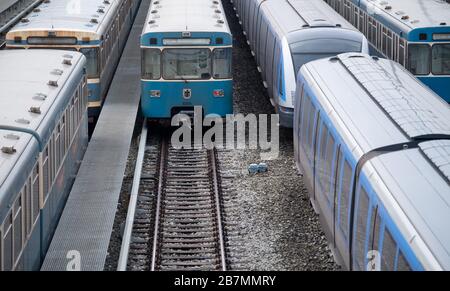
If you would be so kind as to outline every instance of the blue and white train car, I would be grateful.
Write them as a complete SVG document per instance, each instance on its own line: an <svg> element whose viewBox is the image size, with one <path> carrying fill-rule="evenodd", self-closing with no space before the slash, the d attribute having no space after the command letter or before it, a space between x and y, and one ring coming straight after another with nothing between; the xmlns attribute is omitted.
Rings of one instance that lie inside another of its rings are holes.
<svg viewBox="0 0 450 291"><path fill-rule="evenodd" d="M297 73L301 66L310 61L347 52L359 52L368 53L369 46L365 37L342 17L321 0L234 0L235 6L252 51L256 58L259 70L262 74L263 84L267 88L271 102L280 116L280 124L285 127L293 127L294 103Z"/></svg>
<svg viewBox="0 0 450 291"><path fill-rule="evenodd" d="M41 264L59 219L88 143L87 82L85 71L86 58L80 53L54 50L8 50L0 52L0 138L0 270L39 270Z"/></svg>
<svg viewBox="0 0 450 291"><path fill-rule="evenodd" d="M402 66L392 61L355 53L350 53L312 62L302 67L298 77L294 133L295 155L298 168L302 173L315 209L320 215L321 221L337 261L350 270L450 270L450 151L450 107L446 102L419 81Z"/></svg>
<svg viewBox="0 0 450 291"><path fill-rule="evenodd" d="M187 1L171 0L152 1L141 39L142 74L141 89L141 106L144 116L153 119L167 119L181 112L191 114L195 106L203 106L203 115L214 114L222 116L233 113L232 47L233 43L232 36L225 16L223 7L220 0L191 0Z"/></svg>
<svg viewBox="0 0 450 291"><path fill-rule="evenodd" d="M140 0L79 0L75 1L69 0L53 0L45 1L24 18L6 35L7 48L12 49L22 48L31 49L39 48L78 51L84 54L87 59L87 69L89 93L89 116L95 118L99 115L110 84L132 25L134 17L140 4Z"/></svg>
<svg viewBox="0 0 450 291"><path fill-rule="evenodd" d="M403 65L417 77L445 100L450 103L450 6L448 1L442 0L427 1L417 0L397 0L393 1L377 0L324 0L362 32L369 40L373 53L396 61Z"/></svg>

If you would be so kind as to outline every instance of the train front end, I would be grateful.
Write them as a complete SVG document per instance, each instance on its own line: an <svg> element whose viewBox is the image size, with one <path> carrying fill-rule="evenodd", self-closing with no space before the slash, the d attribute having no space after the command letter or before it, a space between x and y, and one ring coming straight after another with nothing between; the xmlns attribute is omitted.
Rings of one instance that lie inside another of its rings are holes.
<svg viewBox="0 0 450 291"><path fill-rule="evenodd" d="M144 116L151 119L169 119L179 113L192 114L196 106L202 106L204 116L214 114L223 117L233 112L232 48L232 34L220 32L213 33L201 32L171 32L169 33L151 33L143 34L141 38L141 54L142 64L141 87L141 106Z"/></svg>

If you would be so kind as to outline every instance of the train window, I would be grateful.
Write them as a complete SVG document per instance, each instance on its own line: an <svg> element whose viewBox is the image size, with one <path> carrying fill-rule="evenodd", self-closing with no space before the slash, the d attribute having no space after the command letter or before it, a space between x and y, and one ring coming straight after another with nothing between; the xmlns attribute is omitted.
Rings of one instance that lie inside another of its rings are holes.
<svg viewBox="0 0 450 291"><path fill-rule="evenodd" d="M61 150L60 143L61 139L60 138L60 126L59 123L56 127L55 134L55 177L57 173L61 163L60 156L61 158L60 148Z"/></svg>
<svg viewBox="0 0 450 291"><path fill-rule="evenodd" d="M406 51L405 40L403 39L399 39L398 57L398 62L404 66L405 66L405 49Z"/></svg>
<svg viewBox="0 0 450 291"><path fill-rule="evenodd" d="M434 44L432 50L432 73L435 75L450 75L450 44Z"/></svg>
<svg viewBox="0 0 450 291"><path fill-rule="evenodd" d="M387 228L386 227L384 234L382 250L381 257L381 270L384 271L393 271L397 252L397 246L391 234Z"/></svg>
<svg viewBox="0 0 450 291"><path fill-rule="evenodd" d="M84 54L87 60L86 71L89 79L90 78L99 78L100 72L98 58L99 60L99 48L82 48L81 47L80 52Z"/></svg>
<svg viewBox="0 0 450 291"><path fill-rule="evenodd" d="M311 113L311 105L312 105L309 97L306 93L303 98L304 102L302 106L303 110L302 111L302 121L301 126L302 142L305 152L309 151L308 143L308 139L309 133L308 134L309 126L309 117Z"/></svg>
<svg viewBox="0 0 450 291"><path fill-rule="evenodd" d="M194 80L209 80L211 77L211 51L208 49L199 48L201 49L176 48L178 49L165 49L163 52L163 77L167 80L181 80L185 79Z"/></svg>
<svg viewBox="0 0 450 291"><path fill-rule="evenodd" d="M7 216L5 221L3 225L3 235L2 239L3 253L3 271L8 271L12 270L13 266L13 261L12 257L13 251L13 241L12 220L12 213L10 212Z"/></svg>
<svg viewBox="0 0 450 291"><path fill-rule="evenodd" d="M161 77L161 51L158 49L142 49L142 71L141 69L143 79L152 80L159 80Z"/></svg>
<svg viewBox="0 0 450 291"><path fill-rule="evenodd" d="M409 71L415 75L428 75L430 72L430 56L431 58L430 50L430 46L426 44L410 44L408 48L408 58L409 62L408 63Z"/></svg>
<svg viewBox="0 0 450 291"><path fill-rule="evenodd" d="M412 269L405 257L403 253L400 251L398 255L397 266L396 270L399 271L412 271Z"/></svg>
<svg viewBox="0 0 450 291"><path fill-rule="evenodd" d="M328 128L322 123L321 137L320 140L320 153L318 161L319 176L320 180L319 181L321 185L322 191L322 192L325 196L327 194L323 191L325 190L324 184L324 181L328 181L326 174L326 151L328 135Z"/></svg>
<svg viewBox="0 0 450 291"><path fill-rule="evenodd" d="M334 193L332 190L331 185L334 183L332 175L333 166L334 154L335 144L335 140L333 136L330 131L328 138L326 158L326 168L325 175L326 179L325 186L325 191L324 191L326 194L330 204L331 204Z"/></svg>
<svg viewBox="0 0 450 291"><path fill-rule="evenodd" d="M341 182L338 189L340 189L339 204L339 225L344 234L345 238L348 238L348 229L349 229L348 225L349 205L349 201L350 192L352 188L352 182L353 172L352 168L347 160L345 158L343 166L343 170ZM340 156L344 157L343 151Z"/></svg>
<svg viewBox="0 0 450 291"><path fill-rule="evenodd" d="M25 232L27 237L31 232L32 222L32 180L32 176L31 176L27 179L27 183L24 187L24 193L23 197L25 197L25 204L24 208L25 218L25 227L26 225Z"/></svg>
<svg viewBox="0 0 450 291"><path fill-rule="evenodd" d="M22 218L22 196L19 196L14 205L14 224L13 228L14 238L14 263L16 263L22 250L23 231L22 224L23 219Z"/></svg>
<svg viewBox="0 0 450 291"><path fill-rule="evenodd" d="M366 238L367 224L367 220L369 208L369 197L367 192L364 187L361 187L359 193L358 200L358 204L356 218L356 229L354 245L354 253L355 251L354 259L354 263L358 268L360 270L365 270L366 246L367 236Z"/></svg>
<svg viewBox="0 0 450 291"><path fill-rule="evenodd" d="M308 125L308 132L307 141L308 147L307 156L311 163L313 161L312 152L312 151L314 144L316 121L317 110L314 105L315 104L311 103L311 107L309 120Z"/></svg>
<svg viewBox="0 0 450 291"><path fill-rule="evenodd" d="M222 48L220 49L215 49L213 55L213 74L215 79L231 79L232 77L232 49L230 48Z"/></svg>

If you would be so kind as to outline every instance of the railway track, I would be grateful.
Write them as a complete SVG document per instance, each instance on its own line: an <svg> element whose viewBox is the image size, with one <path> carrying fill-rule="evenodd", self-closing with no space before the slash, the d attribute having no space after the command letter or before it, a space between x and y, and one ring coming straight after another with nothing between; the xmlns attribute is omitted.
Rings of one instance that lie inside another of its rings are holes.
<svg viewBox="0 0 450 291"><path fill-rule="evenodd" d="M177 149L172 147L167 136L161 136L158 145L148 145L146 124L144 125L140 143L140 147L130 202L127 221L125 226L121 252L118 266L118 270L183 271L206 270L227 271L227 260L223 227L221 197L221 183L218 173L217 154L215 150L199 149Z"/></svg>

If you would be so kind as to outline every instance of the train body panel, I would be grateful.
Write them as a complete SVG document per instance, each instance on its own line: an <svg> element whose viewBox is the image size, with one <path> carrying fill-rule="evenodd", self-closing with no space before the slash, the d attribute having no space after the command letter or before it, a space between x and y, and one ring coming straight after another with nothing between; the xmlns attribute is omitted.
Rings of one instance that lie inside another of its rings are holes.
<svg viewBox="0 0 450 291"><path fill-rule="evenodd" d="M63 208L88 142L87 123L88 90L85 72L86 59L82 54L75 52L44 50L17 50L0 52L0 60L5 66L0 69L0 83L3 89L0 93L0 100L2 111L2 118L0 122L0 140L2 151L0 155L0 250L2 254L0 262L0 270L38 270ZM14 95L14 103L9 99Z"/></svg>
<svg viewBox="0 0 450 291"><path fill-rule="evenodd" d="M364 36L354 28L342 17L322 1L288 0L251 0L249 1L235 1L235 6L252 51L255 56L258 67L261 72L264 84L268 91L271 101L280 117L280 124L285 127L292 127L293 113L297 72L302 65L309 61L324 57L333 56L345 52L363 52L368 53L369 46Z"/></svg>
<svg viewBox="0 0 450 291"><path fill-rule="evenodd" d="M99 115L111 81L122 51L126 43L127 36L141 0L113 0L106 3L100 0L83 0L79 1L57 0L47 3L43 3L7 34L6 41L8 49L17 49L21 48L32 49L40 48L47 49L57 49L82 52L87 57L87 73L89 81L89 116L95 118ZM53 15L58 15L57 19Z"/></svg>
<svg viewBox="0 0 450 291"><path fill-rule="evenodd" d="M450 80L450 7L445 0L430 1L425 4L419 0L401 0L390 3L384 1L350 0L324 0L343 16L366 36L371 44L374 54L396 61L403 65L446 101L450 103L450 90L448 84ZM432 81L433 77L437 80Z"/></svg>
<svg viewBox="0 0 450 291"><path fill-rule="evenodd" d="M450 235L444 221L450 219L449 203L450 195L448 160L450 147L449 106L416 79L401 66L391 61L374 59L360 54L345 54L338 57L316 61L302 67L298 78L294 125L294 145L297 165L303 174L315 208L320 214L323 226L338 261L348 269L366 270L374 264L381 270L437 270L450 268L450 258L448 254Z"/></svg>
<svg viewBox="0 0 450 291"><path fill-rule="evenodd" d="M142 75L141 80L141 107L145 117L157 119L167 119L180 112L187 113L192 113L195 106L202 106L205 115L212 114L217 114L223 117L233 113L232 48L233 42L231 33L220 2L211 6L209 1L201 0L180 3L179 1L171 0L165 2L163 6L155 8L152 5L141 38Z"/></svg>

